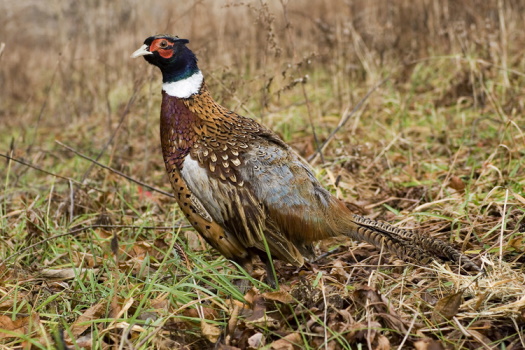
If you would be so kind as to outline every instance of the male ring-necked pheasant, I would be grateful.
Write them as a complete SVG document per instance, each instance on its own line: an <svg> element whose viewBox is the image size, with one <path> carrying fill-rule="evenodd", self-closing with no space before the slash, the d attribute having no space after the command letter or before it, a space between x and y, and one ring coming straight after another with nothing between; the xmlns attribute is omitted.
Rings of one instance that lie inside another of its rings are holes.
<svg viewBox="0 0 525 350"><path fill-rule="evenodd" d="M410 258L422 264L432 259L443 259L458 263L468 270L479 270L477 265L446 243L431 237L352 214L343 203L320 185L307 163L273 132L251 119L239 115L218 104L210 95L194 54L187 46L188 40L166 35L156 35L146 39L143 46L133 53L132 57L143 56L147 62L160 68L163 76L162 101L160 121L161 144L166 168L179 205L189 221L208 243L225 256L251 271L253 258L258 255L266 264L268 280L274 283L265 246L265 240L272 256L297 266L304 264L304 256L311 257L313 242L330 237L344 235L353 239L366 241L378 247L385 247L403 259Z"/></svg>

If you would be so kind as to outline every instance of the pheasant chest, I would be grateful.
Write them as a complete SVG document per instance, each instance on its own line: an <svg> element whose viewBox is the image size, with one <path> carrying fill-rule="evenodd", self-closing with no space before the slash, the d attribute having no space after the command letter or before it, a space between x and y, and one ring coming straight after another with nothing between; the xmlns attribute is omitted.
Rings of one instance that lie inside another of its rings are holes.
<svg viewBox="0 0 525 350"><path fill-rule="evenodd" d="M202 121L191 112L184 104L181 100L172 97L163 92L163 97L161 109L160 125L161 145L164 158L168 171L172 171L176 169L181 169L184 159L189 153L192 147L198 139L202 126Z"/></svg>
<svg viewBox="0 0 525 350"><path fill-rule="evenodd" d="M168 171L182 170L185 160L188 155L207 171L210 176L224 182L228 182L242 187L244 182L240 179L238 170L243 164L243 154L247 153L251 147L251 143L254 138L254 124L252 120L240 117L234 113L214 103L207 104L207 99L202 96L186 99L175 98L164 93L161 111L161 141L164 158Z"/></svg>

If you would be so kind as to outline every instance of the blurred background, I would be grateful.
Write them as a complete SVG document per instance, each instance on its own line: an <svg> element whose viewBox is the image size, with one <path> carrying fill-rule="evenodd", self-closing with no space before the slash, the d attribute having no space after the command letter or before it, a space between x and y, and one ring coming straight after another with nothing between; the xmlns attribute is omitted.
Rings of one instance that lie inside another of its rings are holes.
<svg viewBox="0 0 525 350"><path fill-rule="evenodd" d="M49 137L49 133L35 132L36 128L63 128L81 121L87 127L94 121L107 127L95 138L102 140L112 129L118 115L134 95L133 104L151 107L159 86L158 74L139 60L130 60L129 55L149 36L156 33L170 33L189 39L216 97L232 108L247 108L252 116L263 117L271 111L271 104L280 104L279 99L293 84L307 75L315 78L312 84L325 91L322 102L313 97L314 115L337 114L363 95L353 93L356 86L370 87L391 72L396 72L395 79L409 80L416 62L442 56L459 55L450 64L454 74L445 78L464 88L466 96L473 88L472 69L458 67L469 57L484 60L491 65L480 66L479 71L493 69L505 85L518 77L505 70L508 66L519 67L523 64L522 48L524 44L523 20L525 3L519 0L423 0L419 1L345 0L205 1L157 1L149 3L141 1L59 1L4 0L0 4L0 40L5 43L0 66L0 116L3 128L15 128L15 144L41 141L40 137ZM155 95L136 94L146 79ZM463 91L438 92L437 97L450 97L455 101ZM0 141L4 150L9 140Z"/></svg>

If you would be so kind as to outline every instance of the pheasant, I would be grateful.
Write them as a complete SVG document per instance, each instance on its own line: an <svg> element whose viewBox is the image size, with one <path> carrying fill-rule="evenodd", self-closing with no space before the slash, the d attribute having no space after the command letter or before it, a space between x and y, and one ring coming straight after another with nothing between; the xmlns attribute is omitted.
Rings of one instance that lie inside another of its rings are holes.
<svg viewBox="0 0 525 350"><path fill-rule="evenodd" d="M446 260L460 264L464 269L478 271L479 267L467 257L446 243L435 238L368 219L354 214L338 199L321 186L307 163L273 132L252 119L244 117L218 104L210 94L194 53L186 46L189 40L167 35L158 35L147 38L142 46L132 54L133 59L142 55L147 62L160 68L163 77L160 125L161 144L165 166L179 206L191 224L209 244L227 258L236 262L248 271L252 271L254 257L258 256L266 264L267 280L275 285L270 259L277 258L298 267L303 266L305 258L313 258L313 242L331 237L344 235L353 239L365 241L379 247L384 247L403 259L412 259L419 263L428 263L431 259Z"/></svg>

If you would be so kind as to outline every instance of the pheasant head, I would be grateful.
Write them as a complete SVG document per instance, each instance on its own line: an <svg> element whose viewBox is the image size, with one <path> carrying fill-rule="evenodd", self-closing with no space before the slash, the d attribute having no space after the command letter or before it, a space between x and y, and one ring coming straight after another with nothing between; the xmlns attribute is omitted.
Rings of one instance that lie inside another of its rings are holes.
<svg viewBox="0 0 525 350"><path fill-rule="evenodd" d="M197 65L197 59L194 53L185 45L189 43L189 40L167 35L155 35L146 39L141 47L130 56L133 58L143 56L147 62L158 67L161 71L163 76L163 89L168 95L181 98L187 98L199 92L203 82L203 76Z"/></svg>

